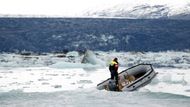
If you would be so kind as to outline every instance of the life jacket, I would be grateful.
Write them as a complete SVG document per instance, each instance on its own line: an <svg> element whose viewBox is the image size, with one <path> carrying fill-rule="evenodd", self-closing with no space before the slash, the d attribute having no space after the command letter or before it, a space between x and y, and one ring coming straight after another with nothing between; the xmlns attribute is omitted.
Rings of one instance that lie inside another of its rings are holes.
<svg viewBox="0 0 190 107"><path fill-rule="evenodd" d="M113 60L113 61L110 62L109 66L109 70L113 70L117 71L118 69L118 62L117 62Z"/></svg>

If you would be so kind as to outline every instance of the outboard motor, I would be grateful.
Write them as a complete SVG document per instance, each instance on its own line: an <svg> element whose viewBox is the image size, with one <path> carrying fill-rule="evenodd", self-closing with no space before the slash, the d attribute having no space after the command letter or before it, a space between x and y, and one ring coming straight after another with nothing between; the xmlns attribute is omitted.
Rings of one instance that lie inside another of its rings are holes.
<svg viewBox="0 0 190 107"><path fill-rule="evenodd" d="M110 91L117 91L117 88L115 80L110 80L108 84L108 87Z"/></svg>

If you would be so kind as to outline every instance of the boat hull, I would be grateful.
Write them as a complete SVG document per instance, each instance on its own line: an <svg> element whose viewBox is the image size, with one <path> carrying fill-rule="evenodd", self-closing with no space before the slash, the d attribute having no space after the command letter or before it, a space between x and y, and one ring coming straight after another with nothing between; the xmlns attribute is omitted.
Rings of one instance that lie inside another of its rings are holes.
<svg viewBox="0 0 190 107"><path fill-rule="evenodd" d="M133 91L150 83L151 81L157 74L154 70L151 64L141 64L134 66L127 69L119 73L119 75L118 75L121 80L123 80L126 75L133 75L135 78L135 80L130 83L127 84L120 89L120 91ZM109 82L111 79L110 78L102 82L97 85L97 89L101 90L104 89L105 89L105 88L109 83Z"/></svg>

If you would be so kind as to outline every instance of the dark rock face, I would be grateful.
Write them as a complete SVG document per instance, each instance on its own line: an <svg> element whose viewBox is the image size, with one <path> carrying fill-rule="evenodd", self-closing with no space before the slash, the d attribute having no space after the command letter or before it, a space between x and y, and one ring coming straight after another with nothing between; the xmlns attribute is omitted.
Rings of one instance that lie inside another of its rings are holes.
<svg viewBox="0 0 190 107"><path fill-rule="evenodd" d="M106 19L84 18L0 18L0 52L13 52L16 50L22 51L23 50L37 52L49 52L64 51L77 50L79 51L88 49L93 50L110 51L108 50L125 51L155 51L178 50L184 50L190 48L190 21L186 20L174 20L148 19L144 20L136 19Z"/></svg>

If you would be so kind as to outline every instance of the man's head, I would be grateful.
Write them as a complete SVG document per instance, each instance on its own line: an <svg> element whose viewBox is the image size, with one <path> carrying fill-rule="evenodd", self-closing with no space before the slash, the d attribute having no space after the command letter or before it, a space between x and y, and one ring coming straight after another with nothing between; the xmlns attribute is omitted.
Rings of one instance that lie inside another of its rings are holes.
<svg viewBox="0 0 190 107"><path fill-rule="evenodd" d="M113 58L115 59L113 60L117 62L119 60L117 58Z"/></svg>

